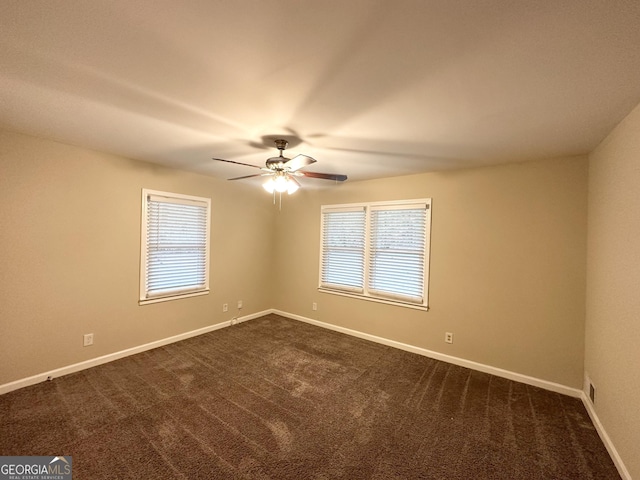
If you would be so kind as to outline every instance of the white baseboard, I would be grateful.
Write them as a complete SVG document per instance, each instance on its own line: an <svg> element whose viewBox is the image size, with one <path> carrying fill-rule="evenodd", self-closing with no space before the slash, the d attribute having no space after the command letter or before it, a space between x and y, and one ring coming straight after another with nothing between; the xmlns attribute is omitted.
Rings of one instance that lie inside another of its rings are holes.
<svg viewBox="0 0 640 480"><path fill-rule="evenodd" d="M298 315L274 309L270 309L238 318L236 322L240 323L272 313L314 325L421 355L449 363L498 376L582 399L584 393L580 390L559 384L467 360L369 334L323 322ZM220 323L127 349L78 363L45 372L5 384L0 385L0 395L5 393L44 381L79 371L152 349L200 335L232 325L230 320Z"/></svg>
<svg viewBox="0 0 640 480"><path fill-rule="evenodd" d="M276 310L272 310L273 313L289 318L357 337L403 350L438 360L516 381L573 397L580 399L583 393L581 390L563 385L491 366L433 351L407 344L323 322L298 315Z"/></svg>
<svg viewBox="0 0 640 480"><path fill-rule="evenodd" d="M632 480L632 477L624 464L618 452L604 428L590 400L587 392L583 391L581 395L581 399L601 439L614 463L617 468L619 473L623 480Z"/></svg>
<svg viewBox="0 0 640 480"><path fill-rule="evenodd" d="M589 398L585 391L552 382L494 367L410 345L331 324L290 313L277 310L273 310L268 313L274 313L289 318L368 340L460 366L505 378L581 399L598 433L623 480L632 480L630 473L626 468L621 458L599 419Z"/></svg>
<svg viewBox="0 0 640 480"><path fill-rule="evenodd" d="M270 309L237 318L237 324L273 313L285 317L378 343L414 353L438 360L542 388L581 399L598 433L616 466L623 480L632 480L630 475L611 440L599 419L586 393L580 390L556 383L452 356L354 330L327 323L275 309ZM15 390L54 378L73 373L122 358L183 340L214 331L231 325L231 321L225 321L220 323L159 340L92 359L42 373L12 382L0 386L0 395Z"/></svg>
<svg viewBox="0 0 640 480"><path fill-rule="evenodd" d="M5 384L0 385L0 395L48 380L73 373L119 359L176 342L200 335L222 328L227 327L231 325L231 321L225 321L220 323L159 340L102 356L60 368L48 371L25 378ZM273 312L268 310L237 318L237 323L239 323L266 315Z"/></svg>

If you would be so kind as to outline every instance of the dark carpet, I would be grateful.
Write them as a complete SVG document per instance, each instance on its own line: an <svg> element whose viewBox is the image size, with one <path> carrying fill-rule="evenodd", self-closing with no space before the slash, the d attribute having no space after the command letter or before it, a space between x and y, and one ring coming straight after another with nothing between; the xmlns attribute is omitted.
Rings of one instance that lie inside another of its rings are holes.
<svg viewBox="0 0 640 480"><path fill-rule="evenodd" d="M0 455L73 455L73 479L419 479L620 479L580 400L449 364L274 315L270 315L0 396Z"/></svg>

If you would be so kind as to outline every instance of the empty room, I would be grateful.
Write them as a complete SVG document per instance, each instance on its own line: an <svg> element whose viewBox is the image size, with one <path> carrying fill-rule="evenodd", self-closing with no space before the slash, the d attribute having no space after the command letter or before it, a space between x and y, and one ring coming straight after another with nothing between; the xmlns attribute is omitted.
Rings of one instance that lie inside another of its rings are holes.
<svg viewBox="0 0 640 480"><path fill-rule="evenodd" d="M640 2L634 1L381 0L91 1L2 0L0 10L0 479L551 479L640 479L640 42Z"/></svg>

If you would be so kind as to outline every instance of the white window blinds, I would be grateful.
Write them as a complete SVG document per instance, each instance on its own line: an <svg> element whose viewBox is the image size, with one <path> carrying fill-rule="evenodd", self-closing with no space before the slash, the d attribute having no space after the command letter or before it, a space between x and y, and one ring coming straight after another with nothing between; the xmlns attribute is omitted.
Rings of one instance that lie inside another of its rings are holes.
<svg viewBox="0 0 640 480"><path fill-rule="evenodd" d="M141 301L208 291L210 199L144 190L143 195L143 249L141 289Z"/></svg>
<svg viewBox="0 0 640 480"><path fill-rule="evenodd" d="M322 246L321 269L321 286L357 292L362 292L364 287L365 247L365 231L366 221L364 207L350 209L323 210L322 218Z"/></svg>
<svg viewBox="0 0 640 480"><path fill-rule="evenodd" d="M430 228L430 199L420 200L370 203L322 207L320 285L321 289L365 298L424 307L428 306L428 280Z"/></svg>
<svg viewBox="0 0 640 480"><path fill-rule="evenodd" d="M368 287L370 293L397 299L418 303L422 303L424 294L425 251L426 229L426 204L391 207L380 206L371 208L371 216Z"/></svg>

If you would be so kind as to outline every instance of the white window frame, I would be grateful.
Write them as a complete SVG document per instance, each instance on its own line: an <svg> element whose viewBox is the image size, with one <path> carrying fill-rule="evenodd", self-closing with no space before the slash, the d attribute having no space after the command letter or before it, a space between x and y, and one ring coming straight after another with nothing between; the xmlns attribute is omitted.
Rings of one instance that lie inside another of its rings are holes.
<svg viewBox="0 0 640 480"><path fill-rule="evenodd" d="M432 198L418 199L391 201L370 202L330 205L322 205L320 214L321 218L320 233L320 250L318 284L318 291L326 293L417 309L428 311L429 307L429 278ZM421 301L398 298L394 298L393 294L371 291L369 287L370 245L372 232L371 215L371 210L387 209L391 210L411 207L414 206L425 207L425 231L423 275L423 292ZM337 285L323 284L324 229L325 212L353 211L363 209L365 213L364 272L363 286L361 290Z"/></svg>
<svg viewBox="0 0 640 480"><path fill-rule="evenodd" d="M139 305L143 305L172 300L208 294L209 290L210 239L211 198L207 198L147 189L142 189L141 244ZM168 203L188 205L206 206L206 227L205 266L205 278L204 285L193 287L179 288L151 294L147 290L147 262L148 252L147 248L148 228L148 199L154 197Z"/></svg>

